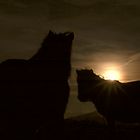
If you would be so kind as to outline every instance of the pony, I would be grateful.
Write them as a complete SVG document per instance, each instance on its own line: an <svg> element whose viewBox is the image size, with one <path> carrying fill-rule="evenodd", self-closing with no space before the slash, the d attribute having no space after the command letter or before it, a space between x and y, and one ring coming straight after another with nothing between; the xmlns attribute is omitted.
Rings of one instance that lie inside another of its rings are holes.
<svg viewBox="0 0 140 140"><path fill-rule="evenodd" d="M25 139L25 133L28 133L26 138L30 138L38 132L38 133L42 133L42 131L45 131L46 135L53 137L59 131L61 126L63 126L64 114L68 101L70 89L69 88L68 79L70 75L71 69L71 56L72 42L74 38L74 32L56 33L49 31L48 35L46 36L41 45L41 47L31 58L27 60L21 59L9 59L5 61L0 64L0 87L1 91L0 98L0 104L1 120L7 119L8 123L9 132L13 130L9 135L15 134L18 139Z"/></svg>
<svg viewBox="0 0 140 140"><path fill-rule="evenodd" d="M107 121L110 128L114 128L115 127L115 123L116 121L133 123L136 122L140 122L140 81L135 81L123 83L116 80L112 81L110 80L106 80L100 76L95 74L92 69L84 69L80 70L76 70L77 74L78 92L78 98L81 102L85 102L87 101L92 102L94 103L97 110Z"/></svg>

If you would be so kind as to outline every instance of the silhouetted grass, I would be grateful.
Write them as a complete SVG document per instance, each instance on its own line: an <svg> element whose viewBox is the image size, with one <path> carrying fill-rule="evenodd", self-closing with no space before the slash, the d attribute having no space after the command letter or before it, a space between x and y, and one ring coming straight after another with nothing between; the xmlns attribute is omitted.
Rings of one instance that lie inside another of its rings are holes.
<svg viewBox="0 0 140 140"><path fill-rule="evenodd" d="M111 133L108 128L107 123L102 120L102 124L101 121L99 123L99 119L102 119L104 119L99 116L97 118L97 115L92 115L95 116L92 120L90 117L89 118L91 119L88 119L88 116L92 116L90 115L92 114L89 114L85 115L71 118L65 120L65 130L64 128L65 133L65 137L69 140L73 140L77 139L82 140L140 140L140 124L136 123L122 123L118 122L116 123L116 127L115 132ZM99 117L101 118L98 118Z"/></svg>

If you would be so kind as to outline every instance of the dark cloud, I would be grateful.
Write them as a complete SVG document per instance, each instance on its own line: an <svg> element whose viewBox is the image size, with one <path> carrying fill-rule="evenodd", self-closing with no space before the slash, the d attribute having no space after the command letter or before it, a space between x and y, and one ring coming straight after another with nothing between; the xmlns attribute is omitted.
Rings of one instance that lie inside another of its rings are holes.
<svg viewBox="0 0 140 140"><path fill-rule="evenodd" d="M1 57L1 59L11 56L19 57L21 54L21 57L26 56L30 56L32 51L38 47L39 43L43 37L46 32L50 29L57 31L63 31L70 30L75 32L75 39L73 51L73 64L78 63L79 65L83 61L87 62L92 58L90 57L96 58L100 54L104 53L107 58L111 54L118 55L119 59L123 55L128 55L129 52L134 53L139 51L140 39L140 20L139 16L140 10L140 2L135 0L132 1L128 0L105 0L83 0L79 2L79 0L74 0L70 1L66 0L39 0L41 1L33 0L1 0L0 4L0 31L1 44L5 49L1 46L0 50L3 54ZM19 53L13 54L14 50L19 51ZM25 54L21 53L25 49ZM3 57L5 53L5 57Z"/></svg>

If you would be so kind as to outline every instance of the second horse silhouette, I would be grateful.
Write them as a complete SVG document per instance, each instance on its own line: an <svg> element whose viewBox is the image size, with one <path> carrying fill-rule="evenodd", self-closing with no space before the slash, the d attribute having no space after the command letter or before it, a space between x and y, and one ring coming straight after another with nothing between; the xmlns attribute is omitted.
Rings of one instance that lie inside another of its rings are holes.
<svg viewBox="0 0 140 140"><path fill-rule="evenodd" d="M84 102L86 101L90 101L94 103L96 107L98 112L106 118L111 129L115 127L115 121L126 122L140 122L140 81L136 81L124 83L122 83L118 81L112 81L106 80L97 75L91 70L85 69L81 69L83 70L77 70L78 93L78 97L80 101Z"/></svg>

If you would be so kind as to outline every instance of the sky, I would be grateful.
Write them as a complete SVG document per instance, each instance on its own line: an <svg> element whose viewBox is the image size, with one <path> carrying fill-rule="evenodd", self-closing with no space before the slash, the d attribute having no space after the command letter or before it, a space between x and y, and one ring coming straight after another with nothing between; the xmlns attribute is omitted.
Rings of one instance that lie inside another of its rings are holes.
<svg viewBox="0 0 140 140"><path fill-rule="evenodd" d="M140 66L140 1L138 0L69 0L1 0L0 3L0 62L10 58L18 58L27 59L31 57L39 48L43 38L47 34L50 29L53 31L58 32L73 31L75 35L75 38L73 42L72 61L72 72L70 80L71 90L71 95L69 103L68 108L67 114L79 114L85 112L91 111L91 104L82 104L76 99L77 91L76 76L75 69L87 68L91 68L99 75L103 75L104 71L112 67L116 69L120 72L121 76L120 81L124 82L136 80L140 80L140 74L139 72ZM84 110L79 109L82 105Z"/></svg>

